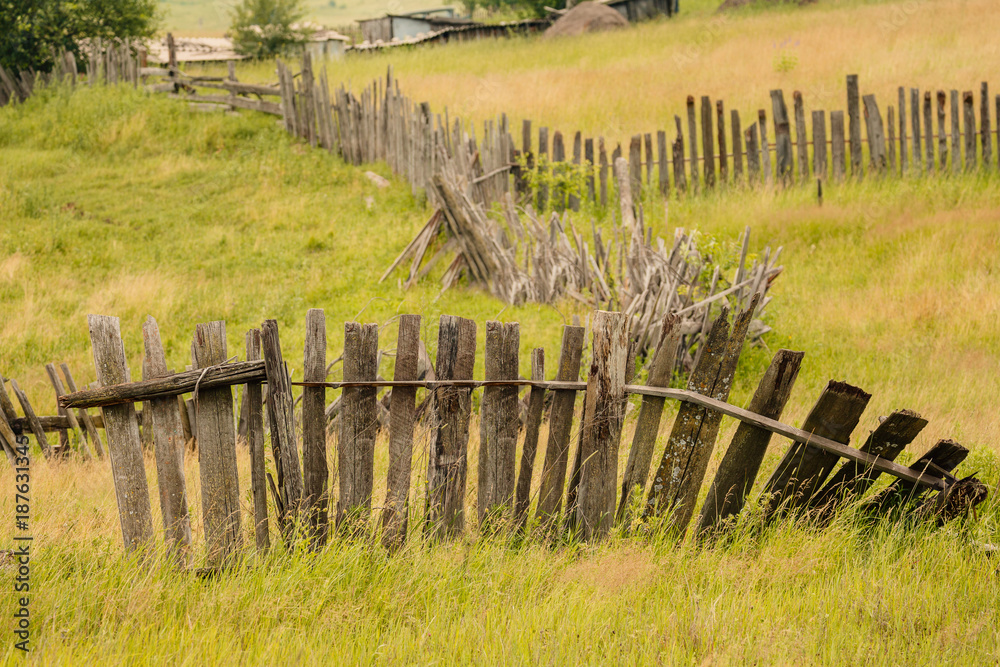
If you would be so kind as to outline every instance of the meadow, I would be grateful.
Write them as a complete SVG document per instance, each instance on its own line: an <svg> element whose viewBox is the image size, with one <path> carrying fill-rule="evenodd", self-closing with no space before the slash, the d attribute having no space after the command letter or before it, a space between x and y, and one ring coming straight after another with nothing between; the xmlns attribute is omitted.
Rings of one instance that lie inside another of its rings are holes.
<svg viewBox="0 0 1000 667"><path fill-rule="evenodd" d="M405 551L391 557L363 542L340 541L322 553L252 555L238 572L209 579L124 559L108 462L45 462L39 458L34 476L33 662L40 664L422 663L552 664L990 664L1000 660L1000 560L988 546L1000 542L997 493L969 520L946 525L866 524L848 512L826 529L790 520L760 530L749 521L728 541L708 549L655 534L619 535L600 545L477 540L476 536L430 547L415 534ZM441 293L434 274L408 291L377 278L432 213L400 181L378 190L359 170L289 138L271 116L196 114L171 100L121 88L48 91L0 115L0 372L19 381L43 413L56 409L43 364L66 360L81 384L95 379L85 315L118 315L134 377L140 368L142 320L157 317L170 365L184 368L195 323L225 318L231 355L242 352L244 332L267 318L277 318L289 366L300 367L306 309L326 308L331 360L341 352L345 320L385 323L383 347L395 344L394 314L418 311L433 356L438 314L474 317L482 333L487 318L521 322L522 370L536 345L555 355L562 322L587 312L572 303L508 307L469 285ZM807 353L784 420L799 426L828 379L846 380L874 394L857 435L894 409L911 408L931 421L910 449L917 454L948 436L973 450L957 474L976 473L995 490L1000 472L1000 430L995 417L1000 386L998 175L988 172L929 178L877 179L828 187L821 207L810 189L725 189L703 196L647 201L655 232L669 239L677 225L728 240L750 225L753 251L782 245L785 271L775 283L766 346L745 350L730 402L744 406L772 352L783 346ZM622 35L600 35L557 43L534 39L465 44L347 60L329 67L330 79L357 88L392 64L405 91L475 121L499 112L615 137L665 126L688 92L712 94L748 110L762 105L773 85L802 90L809 105L827 88L830 108L843 108L843 76L854 71L883 98L902 83L974 89L998 68L997 48L984 39L988 2L939 3L868 4L849 2L738 13L722 23L723 38L706 42L693 69L678 72L670 54L713 22L706 14L638 27ZM797 66L777 73L771 44L779 35L799 37ZM11 526L13 474L0 468L0 523ZM418 436L413 512L420 510L427 437ZM879 19L899 10L910 19L892 40L879 38ZM273 63L240 65L240 80L268 80ZM188 482L195 534L201 530L197 483ZM788 444L775 438L762 475L769 473ZM716 466L735 427L725 420L712 465ZM384 492L384 438L377 462L376 505ZM152 456L147 459L151 498L157 495ZM197 455L190 454L186 478L197 479ZM982 58L967 58L966 44L982 45ZM7 609L14 595L6 584L0 599ZM0 652L11 663L17 656L8 642ZM807 34L822 44L807 56Z"/></svg>

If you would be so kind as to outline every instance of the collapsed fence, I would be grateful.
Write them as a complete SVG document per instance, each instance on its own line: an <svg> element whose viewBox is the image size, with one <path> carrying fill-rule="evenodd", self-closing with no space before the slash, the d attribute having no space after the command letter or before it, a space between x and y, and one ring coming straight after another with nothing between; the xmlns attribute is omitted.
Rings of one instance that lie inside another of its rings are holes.
<svg viewBox="0 0 1000 667"><path fill-rule="evenodd" d="M305 539L315 549L339 536L375 534L392 550L416 532L434 540L464 534L471 523L486 537L522 533L600 540L616 525L628 530L638 521L659 520L680 539L690 531L701 539L724 532L748 502L759 502L767 518L802 510L822 524L849 502L861 500L871 516L909 512L947 522L984 500L988 489L973 476L959 480L951 474L969 451L955 442L943 439L907 468L894 462L928 423L913 411L899 410L881 421L857 449L848 445L871 395L842 382L830 382L799 429L779 421L804 358L801 352L778 350L746 409L727 403L757 298L731 322L725 310L712 324L706 347L683 390L669 387L679 333L676 318L667 317L641 386L627 315L599 310L593 318L590 370L580 379L587 329L565 325L556 371L546 371L544 349L532 350L530 378L520 375L518 323L486 323L484 380L472 379L477 353L475 321L443 315L438 331L436 364L426 361L418 314L399 317L392 380L379 377L379 326L346 323L342 382L328 382L324 311L311 309L306 317L303 382L291 382L274 319L246 333L246 361L231 361L223 321L197 325L192 346L193 369L175 374L169 371L154 319L144 325L143 381L132 383L117 318L91 315L89 322L99 386L62 395L58 403L64 412L101 407L126 549L152 545L155 538L136 404L143 403L153 444L166 543L181 564L193 556L184 467L185 436L180 395L193 393L207 559L210 567L224 565L244 550L244 533L252 532L257 549L270 549L272 516L286 545ZM740 421L698 514L696 509L724 414ZM387 494L380 508L374 504L374 462L379 428L388 430ZM249 448L253 531L245 530L236 453L240 445ZM755 482L773 433L791 439L793 443L763 487ZM474 390L482 388L475 505L468 482ZM424 485L410 486L420 419L427 428L427 471ZM627 459L620 455L628 395L642 396ZM658 435L666 398L681 404L655 468ZM869 492L883 473L896 479L875 495ZM336 470L329 470L328 437L335 434ZM237 413L232 388L242 384L242 407ZM5 438L12 427L6 408L0 426ZM301 414L296 415L294 389L301 386ZM426 490L420 509L411 488ZM336 403L335 424L328 435L328 416ZM342 395L330 405L326 392L339 389ZM542 452L542 422L550 424Z"/></svg>

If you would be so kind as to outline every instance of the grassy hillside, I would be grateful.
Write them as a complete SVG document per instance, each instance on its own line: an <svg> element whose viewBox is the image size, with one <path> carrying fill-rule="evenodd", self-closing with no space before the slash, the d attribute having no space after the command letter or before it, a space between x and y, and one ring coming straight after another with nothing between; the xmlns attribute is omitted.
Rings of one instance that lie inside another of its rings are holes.
<svg viewBox="0 0 1000 667"><path fill-rule="evenodd" d="M207 579L125 562L108 462L38 462L34 477L33 663L42 664L484 663L489 664L990 664L1000 660L1000 581L986 545L1000 543L999 493L966 524L865 527L846 514L827 530L786 522L758 532L750 521L728 544L706 549L668 543L656 536L616 537L602 546L492 543L469 538L433 548L418 541L392 559L365 543L338 542L320 555L275 553L223 578ZM342 350L344 320L386 323L399 312L421 312L432 354L441 312L476 318L481 333L487 318L521 322L522 352L541 345L554 357L561 323L580 308L572 303L511 308L468 286L440 294L434 276L408 292L376 279L431 214L399 183L380 191L358 170L291 140L271 116L194 114L175 102L123 88L49 92L0 114L0 373L17 378L43 413L55 410L43 364L66 360L81 384L95 379L85 316L92 312L119 315L134 377L139 373L141 323L149 313L158 318L170 367L184 368L195 323L225 318L231 355L241 354L244 330L276 317L289 367L300 369L306 309L326 308L331 360ZM744 406L773 350L787 346L807 353L784 420L799 425L828 379L846 380L874 393L857 435L895 408L913 408L931 421L910 450L919 454L941 437L953 437L974 450L958 474L976 473L995 488L1000 471L1000 431L995 416L1000 388L998 175L994 172L953 177L875 181L831 187L818 207L810 190L727 192L669 202L668 217L647 213L657 234L669 237L677 225L725 238L751 225L754 250L782 245L785 271L775 284L766 345L745 351L731 401ZM681 78L646 52L654 40L694 39L702 25L692 19L676 36L661 24L630 31L627 50L604 35L554 45L534 40L473 44L347 61L330 76L360 84L393 62L405 89L481 118L502 108L537 120L614 135L591 88L548 90L564 78L619 77L603 98L623 133L662 126L661 105L674 114L684 99L678 88L716 77L711 93L759 106L771 83L722 43L706 49L696 77ZM767 26L799 22L820 39L823 18L856 16L852 36L875 49L861 82L932 81L973 87L995 62L987 43L983 60L960 61L960 43L975 43L981 28L963 12L982 5L944 1L933 56L916 63L906 40L895 57L876 39L879 5L841 5L742 15L726 28L737 43L767 45ZM814 75L803 58L792 72L804 92L829 76L839 105L849 61L836 40L825 41L834 70ZM534 81L534 88L497 89L478 101L462 92L461 61L482 80ZM418 433L413 512L422 506L427 435ZM625 81L678 82L663 95L628 96ZM375 504L384 496L385 442L378 441ZM195 535L202 532L197 482L188 482ZM775 439L761 475L769 472L788 443ZM3 492L0 523L12 525L13 493ZM710 475L735 428L725 420ZM242 497L249 509L247 461L240 450ZM264 64L240 70L241 79L269 77ZM11 490L14 476L2 465L0 488ZM187 460L187 480L198 479L197 456ZM157 497L152 457L147 458L151 498ZM470 469L475 470L478 429L473 428ZM391 322L383 334L384 348L396 340ZM919 12L909 25L931 32ZM16 659L9 643L0 652L6 662ZM567 57L547 69L540 57ZM0 603L14 604L8 585ZM665 210L655 199L646 211Z"/></svg>

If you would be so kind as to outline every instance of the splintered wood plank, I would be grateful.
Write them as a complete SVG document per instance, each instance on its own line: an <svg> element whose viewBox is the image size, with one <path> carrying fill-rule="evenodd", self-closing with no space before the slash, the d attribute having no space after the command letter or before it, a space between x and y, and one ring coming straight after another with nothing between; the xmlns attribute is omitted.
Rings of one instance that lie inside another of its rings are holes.
<svg viewBox="0 0 1000 667"><path fill-rule="evenodd" d="M953 440L945 439L939 441L908 468L917 473L927 473L940 476L944 473L950 473L968 456L969 450ZM885 514L898 508L902 508L923 497L928 492L927 488L902 479L898 479L866 503L867 509L872 512Z"/></svg>
<svg viewBox="0 0 1000 667"><path fill-rule="evenodd" d="M900 410L884 419L870 435L860 450L894 462L899 455L916 437L929 422L910 410ZM846 461L809 503L813 507L818 508L822 514L829 516L841 505L850 499L860 497L872 486L881 473L856 462Z"/></svg>
<svg viewBox="0 0 1000 667"><path fill-rule="evenodd" d="M328 523L328 473L326 443L326 422L325 409L326 387L303 387L302 402L303 509L306 513L311 537L318 548L326 542ZM326 347L327 343L325 315L323 309L310 309L307 313L303 373L305 382L326 382Z"/></svg>
<svg viewBox="0 0 1000 667"><path fill-rule="evenodd" d="M291 541L293 522L299 512L302 494L302 478L296 444L292 392L286 366L283 360L277 323L275 320L265 320L261 328L262 351L266 371L267 391L266 405L270 429L270 436L277 475L277 488L278 522L286 541Z"/></svg>
<svg viewBox="0 0 1000 667"><path fill-rule="evenodd" d="M247 424L246 433L250 456L251 488L252 488L255 543L259 551L266 551L270 548L269 525L267 499L267 480L266 475L262 387L260 381L246 383L244 391L244 400ZM259 329L250 329L246 334L245 339L247 361L261 360L261 333Z"/></svg>
<svg viewBox="0 0 1000 667"><path fill-rule="evenodd" d="M433 430L429 449L427 487L427 530L431 537L455 536L464 532L464 509L467 472L467 453L471 412L471 389L453 386L436 388L432 396ZM471 380L475 363L476 343L476 325L474 321L444 314L440 319L436 376L440 380Z"/></svg>
<svg viewBox="0 0 1000 667"><path fill-rule="evenodd" d="M340 430L338 445L339 498L337 508L337 526L351 531L361 528L371 514L374 465L375 439L378 427L377 390L374 386L344 387L341 401ZM345 382L375 381L377 377L378 341L378 325L347 322L345 328L343 375Z"/></svg>
<svg viewBox="0 0 1000 667"><path fill-rule="evenodd" d="M664 397L644 396L642 401L630 451L621 487L621 495L617 512L617 521L621 523L629 521L628 508L634 489L641 497L644 493L659 430L665 399ZM681 337L677 317L668 314L663 320L660 339L653 357L647 379L647 386L667 387L671 381Z"/></svg>
<svg viewBox="0 0 1000 667"><path fill-rule="evenodd" d="M203 519L209 563L216 566L222 564L234 556L242 546L241 518L236 450L236 438L232 394L230 387L213 388L196 392L196 403ZM223 363L228 359L224 321L197 324L192 346L193 366L199 370Z"/></svg>
<svg viewBox="0 0 1000 667"><path fill-rule="evenodd" d="M803 442L796 442L790 447L767 483L763 492L768 496L765 512L769 516L783 506L791 508L806 503L830 473L840 456ZM801 430L847 445L871 396L862 390L843 382L830 381L804 422Z"/></svg>
<svg viewBox="0 0 1000 667"><path fill-rule="evenodd" d="M409 493L411 474L415 421L416 387L394 387L391 392L389 439L389 464L385 508L382 515L383 545L389 549L397 548L405 541L408 524ZM420 334L421 315L407 315L400 316L393 379L397 381L413 381L419 378ZM530 125L525 137L530 140Z"/></svg>
<svg viewBox="0 0 1000 667"><path fill-rule="evenodd" d="M720 464L702 508L698 530L700 535L711 531L728 518L739 514L752 488L772 436L771 432L741 421ZM771 419L779 420L787 402L801 366L804 353L782 349L777 352L761 380L748 406L748 410Z"/></svg>
<svg viewBox="0 0 1000 667"><path fill-rule="evenodd" d="M189 560L192 540L184 471L184 456L185 440L177 401L170 396L150 401L150 417L162 515L167 549L172 552L180 565L186 565ZM143 326L144 352L144 379L170 376L155 319L149 316Z"/></svg>
<svg viewBox="0 0 1000 667"><path fill-rule="evenodd" d="M149 495L140 441L138 422L133 403L103 407L102 412L109 449L123 541L127 551L134 551L152 543L153 527ZM127 383L131 380L120 332L119 318L92 314L87 316L95 363L97 380L103 387Z"/></svg>
<svg viewBox="0 0 1000 667"><path fill-rule="evenodd" d="M618 453L625 406L626 365L629 345L629 318L626 314L598 311L594 319L592 364L588 375L583 433L576 523L584 539L600 539L606 535L614 520L616 494Z"/></svg>
<svg viewBox="0 0 1000 667"><path fill-rule="evenodd" d="M577 391L573 390L553 390L553 397L550 411L549 430L540 488L537 515L542 522L549 521L560 514L565 486L572 424ZM579 380L585 332L585 328L578 326L564 326L556 381L574 382Z"/></svg>
<svg viewBox="0 0 1000 667"><path fill-rule="evenodd" d="M519 428L518 391L516 386L487 386L483 393L481 407L478 491L478 517L481 529L488 531L510 519L514 499L516 446ZM485 364L485 380L517 380L519 375L519 323L503 323L489 320L486 325Z"/></svg>
<svg viewBox="0 0 1000 667"><path fill-rule="evenodd" d="M529 391L524 443L522 447L521 463L517 481L515 503L515 526L522 527L526 519L529 507L531 486L544 406L545 387L531 387ZM544 348L534 348L531 355L531 380L539 382L544 382Z"/></svg>

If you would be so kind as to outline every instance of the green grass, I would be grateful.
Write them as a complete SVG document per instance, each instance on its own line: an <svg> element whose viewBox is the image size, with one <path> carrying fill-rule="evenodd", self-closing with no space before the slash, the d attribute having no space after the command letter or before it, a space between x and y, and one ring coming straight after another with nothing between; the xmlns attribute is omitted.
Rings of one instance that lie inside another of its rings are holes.
<svg viewBox="0 0 1000 667"><path fill-rule="evenodd" d="M657 537L616 538L601 547L510 545L468 539L436 547L418 544L392 559L367 545L338 542L319 556L279 556L212 581L123 561L112 481L106 462L39 463L34 476L34 662L46 664L121 662L144 664L404 663L927 664L987 664L998 661L997 561L983 546L999 542L996 498L965 525L862 528L846 516L827 531L785 522L761 534L742 532L726 547L673 546ZM300 368L306 309L326 308L330 360L340 353L344 320L386 322L399 312L421 312L432 352L439 313L474 317L482 331L486 318L521 322L523 370L531 347L542 345L554 358L562 322L578 309L570 303L510 308L466 285L440 295L433 277L409 292L375 280L431 214L398 182L380 191L358 170L291 140L270 116L194 114L176 102L122 89L48 92L0 114L0 373L16 378L45 414L55 409L43 363L67 360L81 384L94 379L85 314L119 315L133 374L138 377L142 322L148 313L158 318L170 366L184 368L195 323L225 318L231 355L242 354L243 332L269 316L278 319L288 365ZM804 368L783 419L798 425L829 378L846 380L874 393L857 436L894 408L912 408L931 420L904 461L942 437L954 437L974 450L959 474L975 473L995 488L1000 434L995 417L1000 356L998 264L1000 188L993 173L933 179L886 180L830 187L820 208L809 190L731 191L669 203L669 222L647 218L666 239L678 225L729 238L750 224L754 251L782 245L785 271L775 284L767 346L805 350ZM771 355L757 347L745 352L731 401L743 406ZM196 536L201 528L196 482L188 482ZM714 469L734 428L726 419L713 462ZM14 507L5 490L0 522L10 526ZM775 440L763 476L786 446ZM382 348L395 345L392 325L383 333ZM188 480L197 479L197 460L188 457ZM0 486L11 489L11 472L2 468ZM382 441L376 476L385 479ZM4 609L14 601L5 586Z"/></svg>

